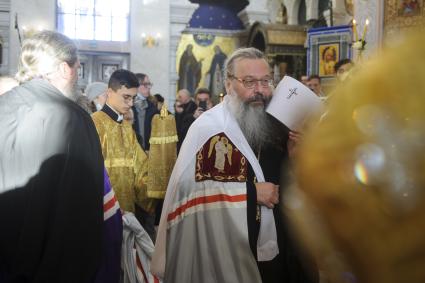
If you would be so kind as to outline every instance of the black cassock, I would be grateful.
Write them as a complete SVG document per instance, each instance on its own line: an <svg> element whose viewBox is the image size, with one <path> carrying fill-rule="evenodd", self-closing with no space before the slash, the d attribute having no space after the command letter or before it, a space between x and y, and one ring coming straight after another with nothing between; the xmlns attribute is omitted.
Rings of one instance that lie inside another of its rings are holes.
<svg viewBox="0 0 425 283"><path fill-rule="evenodd" d="M286 144L288 137L288 130L282 125L278 125L277 120L269 116L273 121L274 126L276 130L275 140L271 140L266 144L262 146L260 150L254 150L258 159L264 175L265 181L280 185L280 202L274 207L273 211L275 219L277 236L278 240L279 254L272 261L264 262L257 262L263 283L314 283L319 282L318 271L314 262L303 254L299 248L297 240L291 233L288 220L282 209L282 199L285 189L289 184L289 174L290 166ZM255 174L249 165L247 186L248 192L248 219L249 239L251 248L256 258L256 245L260 224L257 220L255 181L254 178Z"/></svg>
<svg viewBox="0 0 425 283"><path fill-rule="evenodd" d="M103 160L97 132L89 115L81 108L44 80L36 79L17 87L0 97L0 266L0 282L94 282L101 258L103 213Z"/></svg>

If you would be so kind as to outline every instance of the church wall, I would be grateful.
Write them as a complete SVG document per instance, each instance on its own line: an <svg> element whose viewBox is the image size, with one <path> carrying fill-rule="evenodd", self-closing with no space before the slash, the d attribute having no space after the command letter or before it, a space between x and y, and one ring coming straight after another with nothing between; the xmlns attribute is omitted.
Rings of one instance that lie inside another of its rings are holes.
<svg viewBox="0 0 425 283"><path fill-rule="evenodd" d="M178 64L177 60L181 53L181 48L177 53L177 48L180 42L181 34L190 18L196 5L192 4L186 0L131 0L130 29L130 42L114 49L105 44L89 45L89 51L97 51L122 52L130 54L129 67L133 72L143 72L149 74L154 85L151 93L160 93L168 101L170 110L175 99ZM374 1L354 0L332 0L334 4L334 25L344 24L352 17L345 13L346 2L353 2L354 9L353 14L358 23L358 31L362 32L365 19L369 19L370 23L366 37L367 45L363 57L374 57L375 52L379 51L386 37L395 33L402 28L416 22L418 18L424 19L425 11L423 7L420 15L400 17L397 13L397 4L402 0L378 0ZM0 15L0 37L5 41L3 47L3 64L0 71L4 74L12 74L16 73L20 47L17 32L14 26L16 12L22 34L24 26L33 28L56 29L56 0L0 0L0 6L11 10ZM291 14L291 7L290 3L299 5L301 0L261 0L252 2L239 15L245 25L258 20L262 22L274 22L276 17L271 8L276 7L282 3L287 4L288 18L297 16ZM142 33L155 36L158 32L161 36L158 46L148 47L143 45ZM304 0L308 9L312 10L317 0ZM384 19L385 14L394 10L395 19ZM207 57L203 68L208 65L209 56ZM205 80L205 70L203 70L203 79ZM84 44L78 45L84 49Z"/></svg>
<svg viewBox="0 0 425 283"><path fill-rule="evenodd" d="M367 44L363 53L363 58L370 58L374 57L376 53L380 50L382 46L384 11L384 0L368 1L358 0L354 0L354 19L357 21L358 25L357 29L360 37L364 29L364 25L367 18L370 23L368 27L365 39ZM355 56L357 54L352 54Z"/></svg>
<svg viewBox="0 0 425 283"><path fill-rule="evenodd" d="M170 24L170 0L132 0L130 8L130 38L129 45L124 48L110 44L82 44L77 42L83 49L94 52L101 51L130 53L130 58L129 67L131 71L147 73L150 77L154 85L152 89L152 93L159 93L167 99L170 95L170 73L169 69L170 61ZM17 70L18 59L20 48L17 31L14 27L14 21L15 13L18 13L18 20L22 35L24 26L36 29L40 28L54 30L56 27L56 0L12 0L10 8L10 50L8 58L9 63L8 74L15 74ZM158 32L161 36L158 46L148 47L143 45L142 34L157 36ZM173 92L172 97L176 96Z"/></svg>
<svg viewBox="0 0 425 283"><path fill-rule="evenodd" d="M385 0L384 20L383 35L383 44L391 46L398 43L411 29L419 26L423 28L425 25L425 0L411 0L407 1L403 0Z"/></svg>
<svg viewBox="0 0 425 283"><path fill-rule="evenodd" d="M5 75L8 74L9 68L8 70L9 58L9 36L10 32L9 31L11 23L10 22L10 0L0 0L0 42L2 50L0 54L1 58L0 73Z"/></svg>
<svg viewBox="0 0 425 283"><path fill-rule="evenodd" d="M170 0L133 0L131 8L131 29L130 33L131 41L130 49L131 53L130 65L130 69L135 72L142 72L148 74L154 85L151 91L152 94L159 93L167 99L171 95L169 89L170 71L169 73L170 47L170 43L169 38L170 28L169 24L170 20ZM142 33L155 36L159 33L161 35L158 46L151 47L143 46Z"/></svg>
<svg viewBox="0 0 425 283"><path fill-rule="evenodd" d="M18 59L20 50L20 45L17 32L15 28L15 15L17 12L19 25L21 32L21 36L23 36L23 27L38 29L41 28L50 30L55 29L56 17L55 12L56 0L12 0L10 8L10 38L9 61L9 74L15 74L17 70Z"/></svg>

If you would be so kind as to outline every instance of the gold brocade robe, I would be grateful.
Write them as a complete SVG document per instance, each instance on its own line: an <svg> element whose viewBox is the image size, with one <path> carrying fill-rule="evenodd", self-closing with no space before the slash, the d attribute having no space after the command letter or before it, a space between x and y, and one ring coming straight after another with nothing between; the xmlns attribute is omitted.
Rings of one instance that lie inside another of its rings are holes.
<svg viewBox="0 0 425 283"><path fill-rule="evenodd" d="M158 199L164 199L168 183L177 157L176 148L176 144L178 140L175 119L173 115L163 114L164 111L161 111L161 115L155 114L152 120L152 129L150 143L148 177L148 189L147 193L148 197Z"/></svg>
<svg viewBox="0 0 425 283"><path fill-rule="evenodd" d="M112 186L121 208L125 211L135 212L135 203L148 212L152 213L154 209L154 200L147 198L147 179L148 161L147 156L140 146L130 123L126 121L119 123L110 118L106 113L99 111L92 115L100 140L106 169L108 173Z"/></svg>

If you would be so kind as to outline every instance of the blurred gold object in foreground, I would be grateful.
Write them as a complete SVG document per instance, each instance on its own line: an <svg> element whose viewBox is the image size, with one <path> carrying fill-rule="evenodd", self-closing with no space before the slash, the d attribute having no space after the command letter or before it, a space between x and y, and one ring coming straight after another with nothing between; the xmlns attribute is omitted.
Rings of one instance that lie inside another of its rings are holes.
<svg viewBox="0 0 425 283"><path fill-rule="evenodd" d="M373 62L367 64L346 84L342 84L329 102L329 108L325 118L307 134L300 149L296 167L298 187L287 194L288 210L302 239L317 257L319 267L330 282L393 283L397 282L425 283L425 51L425 37L422 32L406 41Z"/></svg>

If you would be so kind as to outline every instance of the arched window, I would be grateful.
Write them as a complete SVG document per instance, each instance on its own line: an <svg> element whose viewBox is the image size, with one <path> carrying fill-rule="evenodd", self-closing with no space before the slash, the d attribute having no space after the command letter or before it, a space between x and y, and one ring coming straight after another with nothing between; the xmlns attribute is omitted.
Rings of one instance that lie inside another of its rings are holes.
<svg viewBox="0 0 425 283"><path fill-rule="evenodd" d="M57 27L58 31L74 39L92 40L113 41L128 41L129 35L129 16L130 0L57 0Z"/></svg>

